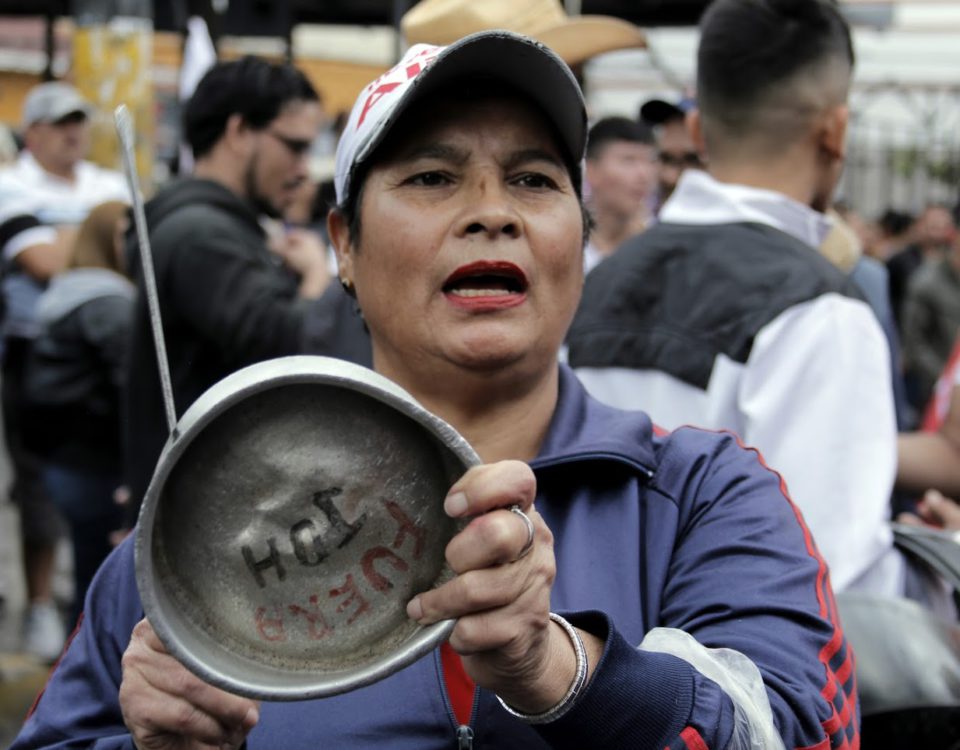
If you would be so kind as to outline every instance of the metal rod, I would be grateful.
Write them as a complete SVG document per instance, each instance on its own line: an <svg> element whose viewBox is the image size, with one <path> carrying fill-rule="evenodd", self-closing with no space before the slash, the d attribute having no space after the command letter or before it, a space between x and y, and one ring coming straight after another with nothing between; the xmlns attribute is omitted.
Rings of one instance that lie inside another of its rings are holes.
<svg viewBox="0 0 960 750"><path fill-rule="evenodd" d="M114 111L115 125L120 142L124 168L132 197L135 228L138 239L143 277L145 287L166 415L170 435L175 441L178 436L177 420L159 303L159 298L142 197L134 154L134 134L132 117L127 107L121 104Z"/></svg>

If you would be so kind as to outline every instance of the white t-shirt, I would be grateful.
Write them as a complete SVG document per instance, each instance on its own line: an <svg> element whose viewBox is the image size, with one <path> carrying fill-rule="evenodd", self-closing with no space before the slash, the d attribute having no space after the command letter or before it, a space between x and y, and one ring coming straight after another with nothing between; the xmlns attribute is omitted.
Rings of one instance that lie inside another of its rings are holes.
<svg viewBox="0 0 960 750"><path fill-rule="evenodd" d="M114 200L131 201L125 178L119 172L105 169L84 160L75 167L75 178L72 182L48 173L26 150L13 165L0 170L0 226L16 217L26 215L35 217L41 224L13 233L4 233L1 251L3 263L11 263L26 247L56 240L55 227L80 224L93 208L104 202ZM30 338L36 335L35 309L42 287L25 274L8 270L3 279L3 293L6 299L6 309L3 324L3 334Z"/></svg>

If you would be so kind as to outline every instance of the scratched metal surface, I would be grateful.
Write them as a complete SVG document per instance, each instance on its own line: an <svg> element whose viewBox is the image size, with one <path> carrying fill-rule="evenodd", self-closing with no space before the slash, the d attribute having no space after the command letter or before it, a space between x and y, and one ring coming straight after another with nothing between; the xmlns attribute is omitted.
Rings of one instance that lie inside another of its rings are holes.
<svg viewBox="0 0 960 750"><path fill-rule="evenodd" d="M213 399L205 397L181 421L181 436L167 447L144 506L138 538L138 579L149 618L169 649L190 668L209 681L237 693L270 699L299 699L342 692L382 678L430 650L449 633L450 623L423 629L405 616L405 605L413 595L450 578L443 551L459 526L444 515L441 504L448 488L477 457L452 429L361 367L345 376L340 363L331 377L325 358L296 357L277 360L261 370L261 379L239 378Z"/></svg>

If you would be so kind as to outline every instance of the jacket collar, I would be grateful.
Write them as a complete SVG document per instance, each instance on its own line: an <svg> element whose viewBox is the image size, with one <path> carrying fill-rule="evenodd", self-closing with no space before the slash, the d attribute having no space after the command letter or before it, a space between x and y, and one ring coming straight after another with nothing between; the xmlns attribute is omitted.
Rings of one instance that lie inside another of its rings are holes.
<svg viewBox="0 0 960 750"><path fill-rule="evenodd" d="M261 236L265 236L265 232L255 211L252 206L219 182L190 176L169 183L146 204L146 216L149 226L154 227L168 215L186 206L197 204L211 205L231 214Z"/></svg>
<svg viewBox="0 0 960 750"><path fill-rule="evenodd" d="M589 396L581 383L567 366L560 364L558 401L546 438L537 457L530 465L536 469L585 460L618 461L638 469L648 476L652 474L655 466L655 459L652 442L653 430L649 417L644 413L622 411L602 404Z"/></svg>
<svg viewBox="0 0 960 750"><path fill-rule="evenodd" d="M778 192L745 185L722 183L702 170L685 170L674 193L661 210L660 217L661 223L705 225L751 222L771 226L802 241L813 248L819 248L833 224L826 215Z"/></svg>

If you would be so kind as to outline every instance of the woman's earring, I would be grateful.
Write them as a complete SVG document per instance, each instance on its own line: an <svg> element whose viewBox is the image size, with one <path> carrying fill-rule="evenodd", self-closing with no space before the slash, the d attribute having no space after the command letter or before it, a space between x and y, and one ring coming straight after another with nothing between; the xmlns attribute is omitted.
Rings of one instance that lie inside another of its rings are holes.
<svg viewBox="0 0 960 750"><path fill-rule="evenodd" d="M340 277L340 283L342 287L346 292L350 293L352 289L352 282L348 278Z"/></svg>

